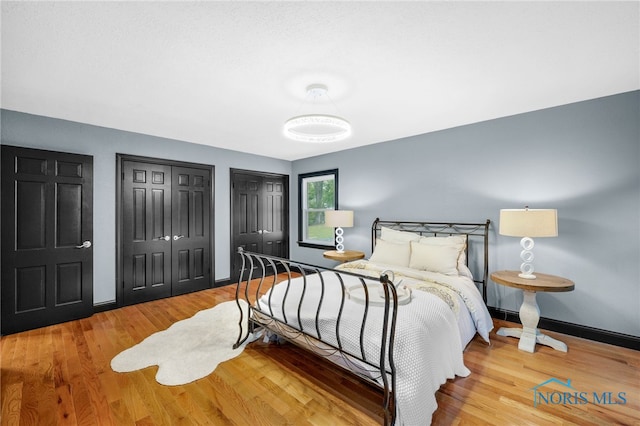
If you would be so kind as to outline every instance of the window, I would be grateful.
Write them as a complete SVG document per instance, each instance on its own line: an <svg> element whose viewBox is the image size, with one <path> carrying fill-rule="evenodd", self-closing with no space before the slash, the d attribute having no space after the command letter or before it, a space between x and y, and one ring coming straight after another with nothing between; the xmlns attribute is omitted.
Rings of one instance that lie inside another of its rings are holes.
<svg viewBox="0 0 640 426"><path fill-rule="evenodd" d="M334 229L324 226L324 211L338 209L338 169L317 172L299 175L299 209L298 213L299 221L298 225L299 231L298 242L299 246L328 249L334 246Z"/></svg>

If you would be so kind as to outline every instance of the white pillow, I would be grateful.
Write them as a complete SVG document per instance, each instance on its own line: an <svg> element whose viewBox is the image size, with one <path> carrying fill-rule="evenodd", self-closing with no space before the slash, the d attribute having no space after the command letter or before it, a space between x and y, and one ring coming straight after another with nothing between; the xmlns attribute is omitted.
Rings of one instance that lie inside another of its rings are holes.
<svg viewBox="0 0 640 426"><path fill-rule="evenodd" d="M409 264L411 249L408 242L398 243L391 242L380 239L376 239L376 245L372 254L369 260L372 262L398 266L407 267Z"/></svg>
<svg viewBox="0 0 640 426"><path fill-rule="evenodd" d="M380 239L390 242L401 243L407 243L413 241L417 241L421 238L419 234L404 231L400 231L385 227L381 227Z"/></svg>
<svg viewBox="0 0 640 426"><path fill-rule="evenodd" d="M458 276L458 271L457 267L459 254L459 249L454 245L424 244L420 242L411 242L411 251L409 267L413 269L429 271L449 275Z"/></svg>
<svg viewBox="0 0 640 426"><path fill-rule="evenodd" d="M454 235L456 236L438 237L421 237L419 241L422 244L441 246L452 246L457 248L459 254L458 256L457 263L458 275L469 276L470 272L466 263L466 250L467 235Z"/></svg>

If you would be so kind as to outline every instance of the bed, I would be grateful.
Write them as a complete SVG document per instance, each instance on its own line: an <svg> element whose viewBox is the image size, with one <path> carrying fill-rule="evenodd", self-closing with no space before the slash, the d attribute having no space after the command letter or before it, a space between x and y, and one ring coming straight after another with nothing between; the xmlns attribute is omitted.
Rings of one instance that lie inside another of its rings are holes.
<svg viewBox="0 0 640 426"><path fill-rule="evenodd" d="M242 269L235 296L242 316L237 346L261 332L265 339L285 339L329 360L383 389L384 424L428 424L437 406L435 392L449 379L470 374L463 361L463 349L478 333L488 344L492 321L486 306L489 219L483 223L460 223L393 221L375 219L371 229L372 255L367 259L344 263L334 269L246 251L241 248Z"/></svg>

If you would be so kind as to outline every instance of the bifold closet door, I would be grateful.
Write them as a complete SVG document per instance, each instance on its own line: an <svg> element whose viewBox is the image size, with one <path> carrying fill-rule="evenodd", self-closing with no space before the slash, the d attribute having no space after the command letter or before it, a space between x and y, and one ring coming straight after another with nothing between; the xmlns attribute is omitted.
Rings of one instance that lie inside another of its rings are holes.
<svg viewBox="0 0 640 426"><path fill-rule="evenodd" d="M210 246L210 222L211 180L209 170L143 162L123 161L122 210L122 252L123 294L124 304L132 304L209 288L211 273Z"/></svg>
<svg viewBox="0 0 640 426"><path fill-rule="evenodd" d="M276 256L285 258L289 256L288 241L289 236L288 229L289 225L288 214L288 176L267 174L256 172L233 170L231 175L232 187L232 229L231 252L231 282L237 282L242 266L242 258L237 253L239 246L244 250Z"/></svg>

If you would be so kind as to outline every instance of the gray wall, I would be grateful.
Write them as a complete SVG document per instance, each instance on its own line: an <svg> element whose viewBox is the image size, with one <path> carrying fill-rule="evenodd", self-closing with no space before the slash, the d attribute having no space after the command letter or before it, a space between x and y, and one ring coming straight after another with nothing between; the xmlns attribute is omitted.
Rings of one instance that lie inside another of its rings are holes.
<svg viewBox="0 0 640 426"><path fill-rule="evenodd" d="M569 278L576 283L575 292L537 295L542 316L640 337L640 128L640 91L623 94L460 127L298 161L291 162L161 138L9 111L1 110L1 144L88 154L94 156L94 202L95 242L94 297L95 304L115 300L115 153L120 153L215 165L215 279L229 278L230 205L229 168L239 168L291 175L291 258L332 267L335 263L322 259L321 250L297 247L297 174L338 167L340 206L356 210L356 227L345 230L347 248L358 249L370 254L370 225L375 218L409 220L493 221L490 239L490 271L519 268L519 239L497 235L497 221L500 208L558 208L559 237L536 239L536 270ZM522 299L520 292L490 283L489 305L517 312Z"/></svg>
<svg viewBox="0 0 640 426"><path fill-rule="evenodd" d="M144 156L211 165L215 165L215 276L217 280L229 278L230 247L230 168L248 169L290 175L292 163L285 161L156 137L4 110L0 110L1 116L1 144L93 155L94 161L94 304L115 301L115 266L116 250L115 243L116 153Z"/></svg>
<svg viewBox="0 0 640 426"><path fill-rule="evenodd" d="M576 283L575 291L568 293L538 293L541 316L640 337L640 99L640 91L627 93L460 127L293 162L291 257L301 261L330 266L336 264L322 258L321 250L298 247L295 241L297 234L297 174L333 168L339 168L339 208L355 210L355 227L345 230L346 247L370 253L370 225L376 217L394 220L473 221L492 220L490 256L490 271L519 268L519 238L498 236L498 217L500 208L558 208L559 237L536 239L534 264L537 271L567 277ZM522 299L520 291L489 283L489 306L518 311Z"/></svg>

